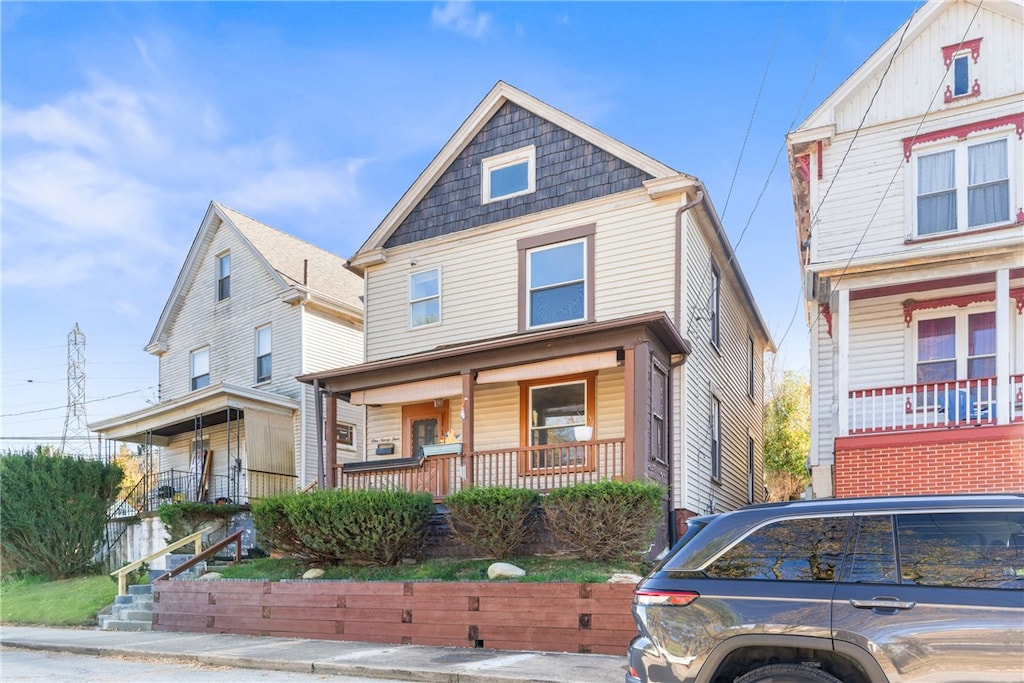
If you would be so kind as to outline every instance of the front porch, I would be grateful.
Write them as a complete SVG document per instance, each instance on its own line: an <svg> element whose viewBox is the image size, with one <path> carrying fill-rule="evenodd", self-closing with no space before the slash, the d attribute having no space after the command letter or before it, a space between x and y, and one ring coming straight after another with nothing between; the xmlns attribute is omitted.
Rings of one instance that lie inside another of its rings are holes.
<svg viewBox="0 0 1024 683"><path fill-rule="evenodd" d="M671 367L682 362L690 348L663 312L512 336L334 370L299 378L318 387L326 399L326 424L335 425L336 398L366 407L366 441L354 450L342 450L325 434L327 486L348 489L394 488L430 493L437 502L469 486L498 485L544 491L588 481L648 479L668 486L671 454Z"/></svg>

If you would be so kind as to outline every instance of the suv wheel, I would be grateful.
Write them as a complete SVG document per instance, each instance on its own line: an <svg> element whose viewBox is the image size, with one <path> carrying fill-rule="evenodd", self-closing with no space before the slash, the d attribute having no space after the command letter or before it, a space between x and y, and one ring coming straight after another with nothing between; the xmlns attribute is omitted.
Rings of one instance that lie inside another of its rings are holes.
<svg viewBox="0 0 1024 683"><path fill-rule="evenodd" d="M762 667L747 673L740 677L735 679L734 683L842 683L839 679L820 669L794 664L776 664Z"/></svg>

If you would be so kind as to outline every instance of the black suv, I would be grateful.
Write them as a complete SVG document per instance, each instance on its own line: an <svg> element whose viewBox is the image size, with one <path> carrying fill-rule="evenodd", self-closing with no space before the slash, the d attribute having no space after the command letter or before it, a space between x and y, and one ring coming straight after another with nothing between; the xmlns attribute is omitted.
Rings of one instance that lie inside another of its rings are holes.
<svg viewBox="0 0 1024 683"><path fill-rule="evenodd" d="M635 591L633 613L640 635L630 643L627 683L705 682L710 683L827 683L1024 681L1024 494L832 499L758 505L723 514L689 519L687 533Z"/></svg>

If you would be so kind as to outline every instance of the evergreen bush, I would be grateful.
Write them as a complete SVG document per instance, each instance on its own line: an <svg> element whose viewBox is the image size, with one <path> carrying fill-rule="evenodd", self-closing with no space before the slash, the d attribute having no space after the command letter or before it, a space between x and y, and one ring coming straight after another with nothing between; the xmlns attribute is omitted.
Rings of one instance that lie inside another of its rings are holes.
<svg viewBox="0 0 1024 683"><path fill-rule="evenodd" d="M548 527L553 537L567 549L588 560L640 560L647 550L664 513L664 487L648 482L601 481L594 483L585 483L553 490L546 497L544 508Z"/></svg>
<svg viewBox="0 0 1024 683"><path fill-rule="evenodd" d="M471 546L485 556L496 559L508 559L522 546L536 536L540 510L540 495L533 490L501 486L473 487L449 495L445 502L448 509L449 528L453 539Z"/></svg>
<svg viewBox="0 0 1024 683"><path fill-rule="evenodd" d="M287 493L254 501L251 506L252 519L256 533L256 541L261 550L279 552L287 556L302 560L318 559L310 553L299 538L288 518L287 501L295 493Z"/></svg>
<svg viewBox="0 0 1024 683"><path fill-rule="evenodd" d="M104 530L110 506L114 503L123 474L121 468L116 465L49 454L42 448L18 453L9 452L0 458L0 547L6 564L53 579L67 578L87 573L92 569L104 538Z"/></svg>
<svg viewBox="0 0 1024 683"><path fill-rule="evenodd" d="M240 506L233 504L213 504L201 502L183 501L161 505L158 509L158 515L168 531L169 536L165 541L172 543L201 530L205 527L211 527L211 535L226 529L228 522L241 510ZM179 552L192 552L187 546Z"/></svg>
<svg viewBox="0 0 1024 683"><path fill-rule="evenodd" d="M387 566L398 564L403 558L421 554L425 541L426 526L434 512L432 497L427 493L413 493L396 490L368 490L362 491L321 490L312 492L280 495L258 518L254 513L254 523L258 534L269 538L288 539L301 547L300 554L325 562L342 562L359 565ZM291 526L289 531L273 528L273 524Z"/></svg>

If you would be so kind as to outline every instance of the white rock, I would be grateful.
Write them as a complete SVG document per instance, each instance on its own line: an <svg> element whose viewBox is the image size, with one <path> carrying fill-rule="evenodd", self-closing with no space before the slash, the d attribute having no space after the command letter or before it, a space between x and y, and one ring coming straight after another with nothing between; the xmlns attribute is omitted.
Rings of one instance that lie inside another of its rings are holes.
<svg viewBox="0 0 1024 683"><path fill-rule="evenodd" d="M318 568L313 568L306 571L302 576L303 579L317 579L323 577L325 573L324 569Z"/></svg>
<svg viewBox="0 0 1024 683"><path fill-rule="evenodd" d="M616 573L606 582L614 584L631 584L635 585L643 578L635 574L625 573Z"/></svg>
<svg viewBox="0 0 1024 683"><path fill-rule="evenodd" d="M491 564L488 568L488 576L490 579L522 577L526 574L525 570L509 563L500 562Z"/></svg>
<svg viewBox="0 0 1024 683"><path fill-rule="evenodd" d="M218 580L222 578L222 574L217 572L207 572L199 577L199 580Z"/></svg>

